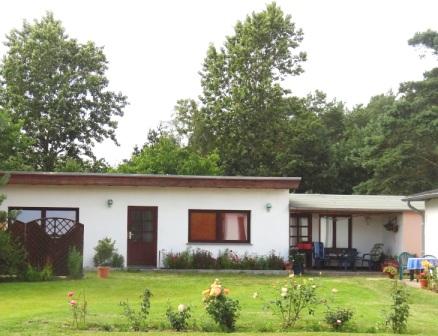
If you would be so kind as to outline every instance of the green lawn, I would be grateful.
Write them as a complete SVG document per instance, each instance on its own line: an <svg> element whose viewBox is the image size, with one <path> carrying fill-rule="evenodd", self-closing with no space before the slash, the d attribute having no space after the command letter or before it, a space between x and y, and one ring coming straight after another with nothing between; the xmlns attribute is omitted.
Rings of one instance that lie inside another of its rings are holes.
<svg viewBox="0 0 438 336"><path fill-rule="evenodd" d="M168 303L175 307L180 303L190 304L193 313L192 328L199 331L198 335L215 335L219 330L204 312L201 299L201 293L215 278L215 274L139 273L113 272L110 279L99 279L92 273L87 273L83 280L59 280L50 282L28 283L0 283L0 334L48 334L63 333L87 335L102 333L102 325L110 326L119 331L127 323L121 313L120 301L128 300L137 308L139 301L139 296L147 286L153 293L150 321L150 325L153 330L146 335L176 335L169 328L164 314ZM383 310L389 308L391 281L384 278L344 277L333 278L321 276L317 281L321 298L331 296L332 287L337 289L336 303L354 309L355 314L347 332L376 333L375 326L384 320ZM237 321L237 334L251 335L263 331L263 335L272 335L279 330L279 319L270 312L263 309L263 303L273 297L273 286L284 281L285 276L219 274L222 283L231 290L230 296L238 299L242 307L241 318ZM413 334L438 334L438 295L432 292L420 289L408 288L410 293L411 315L408 325L408 333ZM88 323L91 330L76 332L70 328L70 308L67 302L66 293L71 290L76 291L85 290L89 306ZM314 316L305 315L291 332L302 335L304 330L309 331L308 335L321 335L331 331L323 321L324 306L320 306ZM252 299L253 292L259 292L260 299Z"/></svg>

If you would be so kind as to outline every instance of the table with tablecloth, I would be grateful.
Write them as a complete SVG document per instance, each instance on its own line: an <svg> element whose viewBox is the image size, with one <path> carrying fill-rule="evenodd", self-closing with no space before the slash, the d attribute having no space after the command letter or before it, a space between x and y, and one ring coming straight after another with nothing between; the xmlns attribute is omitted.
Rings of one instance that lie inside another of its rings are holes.
<svg viewBox="0 0 438 336"><path fill-rule="evenodd" d="M438 260L437 258L429 257L424 257L422 258L408 258L407 265L407 270L409 270L410 276L410 278L411 282L414 278L414 272L418 274L420 271L424 269L423 265L422 264L423 261L427 261L433 265L434 266L438 266Z"/></svg>
<svg viewBox="0 0 438 336"><path fill-rule="evenodd" d="M407 269L410 270L421 270L425 268L422 266L422 262L424 261L428 261L430 263L434 266L438 266L438 260L437 258L429 257L426 257L422 258L408 258L407 265Z"/></svg>

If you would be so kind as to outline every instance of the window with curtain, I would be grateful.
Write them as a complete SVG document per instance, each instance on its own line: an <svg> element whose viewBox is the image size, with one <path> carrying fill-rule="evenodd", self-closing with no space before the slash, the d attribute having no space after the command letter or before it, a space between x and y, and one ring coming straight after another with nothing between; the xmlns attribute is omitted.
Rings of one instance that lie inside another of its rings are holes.
<svg viewBox="0 0 438 336"><path fill-rule="evenodd" d="M250 211L236 211L214 210L189 210L189 242L214 242L225 243L229 242L244 243L250 243Z"/></svg>
<svg viewBox="0 0 438 336"><path fill-rule="evenodd" d="M352 227L351 216L320 216L320 240L324 245L324 247L332 248L352 248L351 243Z"/></svg>

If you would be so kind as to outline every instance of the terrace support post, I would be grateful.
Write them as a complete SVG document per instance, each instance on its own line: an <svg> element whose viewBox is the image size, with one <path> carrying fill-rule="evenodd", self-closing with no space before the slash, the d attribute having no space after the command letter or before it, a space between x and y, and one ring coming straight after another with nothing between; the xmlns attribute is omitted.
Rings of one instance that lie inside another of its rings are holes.
<svg viewBox="0 0 438 336"><path fill-rule="evenodd" d="M422 220L421 225L421 256L424 256L425 254L425 216L424 211L418 209L412 205L410 200L408 200L407 203L408 207L413 211L421 215Z"/></svg>

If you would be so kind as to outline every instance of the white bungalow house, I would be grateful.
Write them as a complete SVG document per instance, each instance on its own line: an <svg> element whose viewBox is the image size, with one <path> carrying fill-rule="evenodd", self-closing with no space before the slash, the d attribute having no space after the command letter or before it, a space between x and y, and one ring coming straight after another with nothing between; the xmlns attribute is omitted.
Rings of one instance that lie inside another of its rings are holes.
<svg viewBox="0 0 438 336"><path fill-rule="evenodd" d="M84 266L91 267L95 247L99 239L110 237L115 240L119 252L124 256L128 266L160 267L162 253L168 251L179 252L189 247L207 249L215 254L227 247L238 253L268 254L272 250L286 258L290 247L302 242L322 241L328 247L354 247L361 253L367 253L375 243L383 243L387 253L396 254L405 251L419 254L421 250L421 217L401 201L402 196L355 196L290 194L299 186L300 177L239 177L69 173L11 172L8 184L0 189L7 198L0 207L1 210L19 210L14 230L24 237L39 236L39 243L29 246L31 257L36 257L44 248L55 256L64 238L75 239L83 249Z"/></svg>
<svg viewBox="0 0 438 336"><path fill-rule="evenodd" d="M404 200L412 206L411 202L420 203L424 202L424 206L421 207L420 210L424 210L424 254L429 255L438 256L438 245L437 241L438 235L438 189L433 189L435 190L426 191L408 196ZM413 207L417 207L416 205Z"/></svg>

